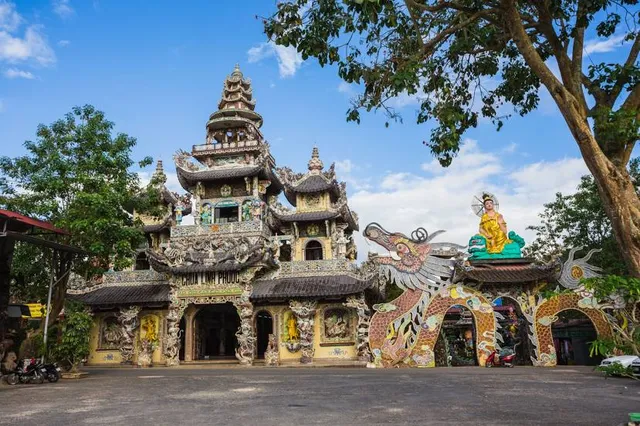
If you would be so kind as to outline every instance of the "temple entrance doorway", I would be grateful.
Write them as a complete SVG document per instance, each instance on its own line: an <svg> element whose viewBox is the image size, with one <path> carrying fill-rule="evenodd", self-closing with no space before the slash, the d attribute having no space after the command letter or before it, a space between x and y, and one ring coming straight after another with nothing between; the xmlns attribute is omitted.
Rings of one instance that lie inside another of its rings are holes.
<svg viewBox="0 0 640 426"><path fill-rule="evenodd" d="M263 310L258 312L256 316L257 347L257 358L263 359L268 345L269 334L273 334L273 320L271 314L268 312Z"/></svg>
<svg viewBox="0 0 640 426"><path fill-rule="evenodd" d="M591 320L583 313L574 309L569 309L556 314L559 319L552 324L552 333L558 365L598 365L603 358L597 356L589 357L590 343L597 339L597 332Z"/></svg>
<svg viewBox="0 0 640 426"><path fill-rule="evenodd" d="M236 335L240 325L240 319L236 309L232 303L225 303L206 306L201 308L196 315L194 319L195 345L194 356L194 360L235 359L235 352L238 345Z"/></svg>
<svg viewBox="0 0 640 426"><path fill-rule="evenodd" d="M180 341L179 354L179 358L180 362L185 360L185 355L186 333L186 320L184 316L180 319L179 325Z"/></svg>
<svg viewBox="0 0 640 426"><path fill-rule="evenodd" d="M475 339L476 329L474 317L470 310L460 305L454 305L446 312L434 350L436 366L471 366L478 365L476 354L476 344Z"/></svg>
<svg viewBox="0 0 640 426"><path fill-rule="evenodd" d="M502 342L498 342L502 349L510 348L515 349L516 357L516 365L532 365L531 357L532 353L528 335L528 323L522 312L521 308L518 302L509 297L502 297L494 300L493 305L494 312L500 315L496 315L500 327L497 331L502 337Z"/></svg>

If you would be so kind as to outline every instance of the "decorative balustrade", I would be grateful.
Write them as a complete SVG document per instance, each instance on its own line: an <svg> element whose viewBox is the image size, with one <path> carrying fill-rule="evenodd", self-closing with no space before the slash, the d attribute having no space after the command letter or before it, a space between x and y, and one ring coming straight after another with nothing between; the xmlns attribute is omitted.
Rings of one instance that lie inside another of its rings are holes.
<svg viewBox="0 0 640 426"><path fill-rule="evenodd" d="M166 283L169 278L167 274L158 272L154 270L135 270L131 271L125 271L105 272L99 281L87 281L79 275L72 274L69 280L67 294L81 294L95 290L104 287L111 287L121 285L131 286L132 285L145 285Z"/></svg>
<svg viewBox="0 0 640 426"><path fill-rule="evenodd" d="M220 235L233 234L237 235L250 234L261 234L266 237L270 236L268 228L260 221L244 221L242 222L236 222L205 225L183 225L171 228L171 238L175 238L204 235Z"/></svg>
<svg viewBox="0 0 640 426"><path fill-rule="evenodd" d="M226 149L241 148L247 148L259 146L259 142L256 140L247 140L245 141L232 141L220 143L203 144L199 145L193 145L193 152L198 153L210 151L214 151Z"/></svg>
<svg viewBox="0 0 640 426"><path fill-rule="evenodd" d="M356 273L357 269L355 263L346 259L333 259L329 260L300 261L286 262L280 262L280 268L279 273L280 277L312 276L325 275L332 275L345 274L352 275Z"/></svg>

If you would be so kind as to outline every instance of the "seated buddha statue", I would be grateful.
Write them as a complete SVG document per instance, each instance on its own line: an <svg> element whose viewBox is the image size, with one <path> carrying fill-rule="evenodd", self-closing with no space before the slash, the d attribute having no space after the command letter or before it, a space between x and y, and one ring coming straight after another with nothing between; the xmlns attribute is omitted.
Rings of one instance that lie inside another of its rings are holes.
<svg viewBox="0 0 640 426"><path fill-rule="evenodd" d="M487 194L483 194L483 198L484 214L482 215L479 227L479 233L486 238L486 251L491 254L500 253L503 251L505 245L512 242L507 235L508 233L506 223L503 216L494 209L494 202L491 196Z"/></svg>
<svg viewBox="0 0 640 426"><path fill-rule="evenodd" d="M523 239L513 231L509 232L503 216L496 209L497 203L494 196L488 193L483 193L481 197L476 197L477 203L473 203L472 208L477 215L480 216L479 232L470 239L469 244L470 259L490 259L521 258L521 249L525 244Z"/></svg>

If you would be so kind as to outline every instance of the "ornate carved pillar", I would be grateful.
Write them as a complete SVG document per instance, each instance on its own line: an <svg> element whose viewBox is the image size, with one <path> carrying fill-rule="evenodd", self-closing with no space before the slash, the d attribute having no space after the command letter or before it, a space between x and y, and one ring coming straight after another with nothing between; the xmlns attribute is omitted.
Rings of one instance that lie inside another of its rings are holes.
<svg viewBox="0 0 640 426"><path fill-rule="evenodd" d="M116 315L122 327L122 331L123 341L120 348L123 363L131 363L135 349L134 345L135 331L139 325L138 315L141 309L140 306L131 306L128 308L121 308L119 313Z"/></svg>
<svg viewBox="0 0 640 426"><path fill-rule="evenodd" d="M362 361L371 362L371 353L368 342L368 336L371 313L370 309L365 301L364 294L361 294L356 296L349 296L343 306L350 307L355 309L358 316L358 320L356 338L356 345L358 357Z"/></svg>
<svg viewBox="0 0 640 426"><path fill-rule="evenodd" d="M186 312L185 317L185 346L184 357L186 362L193 361L194 335L193 322L194 324L194 316L195 312L191 310Z"/></svg>
<svg viewBox="0 0 640 426"><path fill-rule="evenodd" d="M240 317L240 327L236 334L239 346L236 350L236 356L242 365L252 365L254 357L256 339L253 327L253 306L250 301L251 285L245 282L243 286L243 291L240 297L234 304Z"/></svg>
<svg viewBox="0 0 640 426"><path fill-rule="evenodd" d="M174 366L179 365L180 337L180 321L187 306L187 302L178 298L177 293L177 288L172 286L170 298L171 298L171 303L169 307L169 311L166 318L167 324L167 331L165 336L164 351L166 366ZM185 359L187 352L185 347Z"/></svg>
<svg viewBox="0 0 640 426"><path fill-rule="evenodd" d="M300 336L301 354L300 362L304 364L308 364L312 363L314 355L314 319L317 305L317 301L313 300L306 300L304 301L290 300L290 308L295 315L297 320L297 328Z"/></svg>

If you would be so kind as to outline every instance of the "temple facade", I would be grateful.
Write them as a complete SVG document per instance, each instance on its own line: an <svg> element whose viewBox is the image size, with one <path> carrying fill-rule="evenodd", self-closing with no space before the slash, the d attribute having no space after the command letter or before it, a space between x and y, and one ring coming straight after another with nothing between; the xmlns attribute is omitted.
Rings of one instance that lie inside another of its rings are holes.
<svg viewBox="0 0 640 426"><path fill-rule="evenodd" d="M370 313L367 302L375 301L381 295L375 280L355 266L356 248L352 236L358 229L358 215L348 207L345 184L338 181L332 164L326 171L317 148L313 148L306 172L296 173L288 168L278 168L261 131L262 117L256 112L251 83L237 67L226 79L218 110L208 118L205 144L192 146L191 152L178 151L174 157L178 179L187 194L181 196L166 189L164 166L160 160L150 185L157 185L165 213L161 218L136 214L144 223L147 245L139 250L134 267L128 271L108 271L99 281L69 291L69 296L90 306L95 316L88 365L121 363L173 365L183 362L226 360L248 365L262 359L266 364L328 362L363 362L369 359L366 338ZM281 193L293 207L286 207L277 200ZM193 224L183 224L183 217L193 215Z"/></svg>
<svg viewBox="0 0 640 426"><path fill-rule="evenodd" d="M467 246L435 241L441 230L430 234L421 227L409 235L388 231L375 222L366 226L362 235L389 253L371 255L359 268L353 234L359 231L358 216L348 205L345 184L338 181L333 164L325 169L318 149L313 147L306 172L296 172L286 167L278 168L261 131L262 117L256 112L251 83L237 68L225 79L221 102L206 124L205 143L193 146L190 152L179 150L174 157L177 176L186 194L180 195L167 190L164 166L160 160L150 183L159 194L161 216L134 214L143 222L148 244L138 250L134 265L130 271L110 271L90 284L80 281L67 294L89 306L95 315L88 364L173 365L221 360L244 364L331 363L365 364L371 367L431 367L441 365L493 365L497 352L516 354L517 363L551 367L559 363L582 363L588 356L587 342L613 336L608 310L618 308L620 300L596 300L580 281L601 273L587 262L594 251L579 259L573 249L566 260L542 264L521 256L525 241L508 228L495 195L484 192L474 197L470 208L480 219L478 234L471 237ZM402 292L395 299L384 301L385 288L394 283Z"/></svg>

